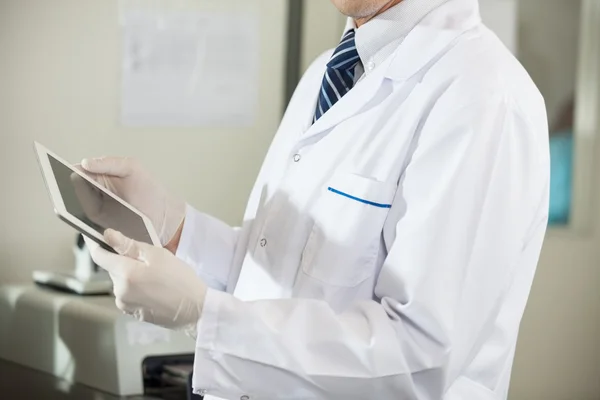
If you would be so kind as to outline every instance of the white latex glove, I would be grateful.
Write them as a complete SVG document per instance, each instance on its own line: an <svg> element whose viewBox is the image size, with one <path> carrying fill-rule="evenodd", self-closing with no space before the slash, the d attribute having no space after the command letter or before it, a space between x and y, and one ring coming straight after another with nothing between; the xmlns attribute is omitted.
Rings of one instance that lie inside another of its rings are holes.
<svg viewBox="0 0 600 400"><path fill-rule="evenodd" d="M125 221L130 221L130 210L112 199L102 191L89 184L88 181L76 173L72 173L70 177L76 195L79 200L82 209L84 213L81 219L86 218L85 222L101 232L110 227L114 229L121 229L126 236L139 237L139 232L132 232L132 229L136 229L136 226L127 226Z"/></svg>
<svg viewBox="0 0 600 400"><path fill-rule="evenodd" d="M185 202L169 194L162 185L153 178L135 159L127 157L101 157L97 158L84 159L79 166L94 180L129 203L149 218L157 232L163 246L169 243L179 228L185 216Z"/></svg>
<svg viewBox="0 0 600 400"><path fill-rule="evenodd" d="M139 320L175 330L181 330L195 337L196 327L202 313L207 287L195 273L192 268L172 254L166 249L135 241L124 236L119 232L108 229L104 235L106 241L119 255L106 251L90 240L86 240L94 262L107 271L111 277L116 304L119 309Z"/></svg>

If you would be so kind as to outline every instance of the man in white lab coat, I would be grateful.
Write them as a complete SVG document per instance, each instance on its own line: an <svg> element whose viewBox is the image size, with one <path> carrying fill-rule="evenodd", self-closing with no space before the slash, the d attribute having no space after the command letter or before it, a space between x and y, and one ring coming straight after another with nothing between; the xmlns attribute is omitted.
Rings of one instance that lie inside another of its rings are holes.
<svg viewBox="0 0 600 400"><path fill-rule="evenodd" d="M350 18L337 48L320 56L302 78L272 143L248 202L243 226L234 229L169 195L130 158L85 159L81 165L94 177L148 215L158 229L164 248L138 243L110 230L104 236L119 254L94 247L93 259L112 274L117 306L137 318L173 329L185 330L196 339L193 389L211 399L402 399L493 400L506 398L520 322L526 304L547 225L549 176L548 133L544 100L520 64L481 22L476 0L334 0L335 5Z"/></svg>

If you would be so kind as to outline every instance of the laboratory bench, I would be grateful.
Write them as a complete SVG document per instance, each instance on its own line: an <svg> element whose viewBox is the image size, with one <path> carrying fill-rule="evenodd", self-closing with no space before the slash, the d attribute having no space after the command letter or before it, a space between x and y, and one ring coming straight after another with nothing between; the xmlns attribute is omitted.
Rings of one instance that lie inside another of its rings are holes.
<svg viewBox="0 0 600 400"><path fill-rule="evenodd" d="M190 391L194 346L194 341L181 332L175 332L138 321L116 309L112 296L81 296L58 292L48 288L31 285L0 285L0 399L76 399L80 400L147 399L186 400L192 398Z"/></svg>

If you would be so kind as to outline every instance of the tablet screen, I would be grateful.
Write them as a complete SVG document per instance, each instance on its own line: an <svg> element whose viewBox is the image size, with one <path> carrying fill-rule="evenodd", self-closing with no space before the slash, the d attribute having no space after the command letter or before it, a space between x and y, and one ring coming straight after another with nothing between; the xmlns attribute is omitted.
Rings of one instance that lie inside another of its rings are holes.
<svg viewBox="0 0 600 400"><path fill-rule="evenodd" d="M141 242L152 244L152 242L142 218L118 201L103 192L76 173L69 167L48 154L49 161L66 209L70 214L102 235L105 230L109 228L119 231L128 237Z"/></svg>

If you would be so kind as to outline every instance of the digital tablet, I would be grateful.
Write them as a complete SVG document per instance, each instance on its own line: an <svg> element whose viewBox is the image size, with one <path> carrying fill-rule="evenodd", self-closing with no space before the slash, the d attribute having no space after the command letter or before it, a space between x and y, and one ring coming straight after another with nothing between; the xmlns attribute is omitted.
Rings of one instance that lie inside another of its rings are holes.
<svg viewBox="0 0 600 400"><path fill-rule="evenodd" d="M103 232L109 228L116 230L128 237L138 241L160 246L160 241L150 220L138 210L88 177L86 174L51 152L38 142L34 142L35 150L44 180L56 213L59 218L109 251L113 251L103 238Z"/></svg>

